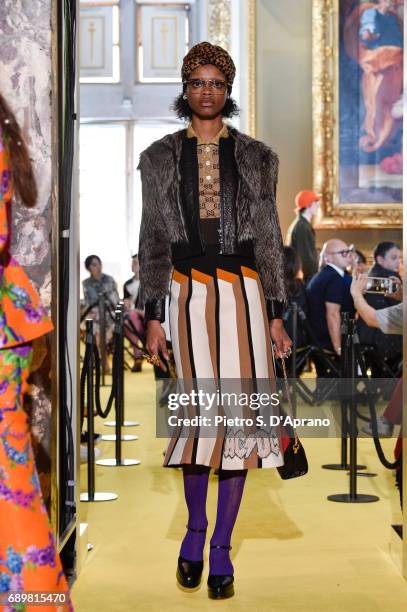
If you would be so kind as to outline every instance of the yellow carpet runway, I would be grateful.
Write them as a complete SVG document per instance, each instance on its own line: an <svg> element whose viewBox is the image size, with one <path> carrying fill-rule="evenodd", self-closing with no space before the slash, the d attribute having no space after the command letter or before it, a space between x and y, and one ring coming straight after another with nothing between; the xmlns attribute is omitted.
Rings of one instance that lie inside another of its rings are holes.
<svg viewBox="0 0 407 612"><path fill-rule="evenodd" d="M88 521L89 542L93 544L73 589L73 599L76 612L182 611L187 610L280 611L399 612L407 610L407 586L390 554L391 524L402 522L398 496L392 472L381 467L371 439L362 439L359 443L359 460L379 475L375 478L358 478L359 492L377 494L380 502L365 504L343 504L326 501L327 494L348 492L348 478L345 473L322 470L321 464L339 460L339 440L304 440L310 467L308 476L283 483L276 470L249 470L245 492L232 539L232 558L235 570L235 598L222 601L208 600L206 588L208 545L205 550L205 567L201 589L194 593L184 593L176 587L175 572L180 543L185 532L186 517L181 470L161 468L166 440L155 438L155 388L151 366L145 366L142 374L126 373L126 418L139 420L143 425L124 430L139 436L139 441L123 443L124 457L141 459L141 466L114 468L96 466L96 490L118 492L118 501L80 505L81 520ZM217 479L211 474L208 498L208 543L214 524L216 505ZM99 445L105 457L114 457L114 442L103 442ZM95 430L105 433L114 433L97 417ZM384 440L386 455L391 458L394 440ZM82 490L86 490L86 464L81 467Z"/></svg>

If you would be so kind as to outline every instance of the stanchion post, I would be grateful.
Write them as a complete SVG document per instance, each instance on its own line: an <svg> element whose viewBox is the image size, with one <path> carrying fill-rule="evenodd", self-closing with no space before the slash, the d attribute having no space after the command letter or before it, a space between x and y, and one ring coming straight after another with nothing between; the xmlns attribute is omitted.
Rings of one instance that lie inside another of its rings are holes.
<svg viewBox="0 0 407 612"><path fill-rule="evenodd" d="M341 428L341 450L340 463L332 464L323 464L321 468L341 471L349 470L349 466L347 458L348 444L348 421L349 403L348 399L341 397L340 402ZM348 340L349 317L349 313L343 312L341 318L341 366L340 370L341 374L341 378L345 381L349 381L349 361ZM357 465L357 469L361 470L367 467L364 465Z"/></svg>
<svg viewBox="0 0 407 612"><path fill-rule="evenodd" d="M119 343L120 351L120 372L121 376L120 380L121 388L121 427L125 426L124 425L125 397L124 374L124 304L122 300L119 305L120 307L120 339Z"/></svg>
<svg viewBox="0 0 407 612"><path fill-rule="evenodd" d="M121 377L117 384L121 384L122 393L121 420L121 427L132 427L141 425L138 421L129 421L125 420L125 414L124 371L124 302L121 300L117 306L116 311L120 311L121 315L120 332L120 339L119 343L121 354L121 362L123 365L120 370ZM127 441L137 440L137 436L135 436L124 434L122 436L122 440ZM108 427L116 427L116 421L110 421L103 424ZM114 440L114 437L110 436L103 436L102 439L107 440L107 439Z"/></svg>
<svg viewBox="0 0 407 612"><path fill-rule="evenodd" d="M346 470L350 467L347 462L347 434L348 436L347 428L347 400L344 398L340 398L340 411L341 421L340 425L341 429L341 446L340 463L336 464L325 464L321 467L325 469L338 470ZM341 317L341 364L340 371L342 379L346 379L347 373L347 359L346 342L349 314L345 312Z"/></svg>
<svg viewBox="0 0 407 612"><path fill-rule="evenodd" d="M357 497L356 489L357 485L356 482L357 476L370 477L376 476L376 474L371 472L362 472L358 471L361 467L357 465L357 434L358 436L357 421L356 378L357 378L358 358L356 352L356 345L359 345L359 338L356 329L356 320L349 320L349 351L348 358L349 372L347 376L351 385L351 393L349 405L349 425L350 447L349 472L350 478L350 494ZM367 466L362 466L363 470Z"/></svg>
<svg viewBox="0 0 407 612"><path fill-rule="evenodd" d="M347 320L346 347L346 373L345 373L347 384L350 384L349 415L349 432L350 438L349 493L336 494L330 495L326 498L330 501L345 503L366 503L378 501L380 498L374 495L358 494L357 489L357 418L355 400L356 374L356 365L354 345L355 329L355 320Z"/></svg>
<svg viewBox="0 0 407 612"><path fill-rule="evenodd" d="M88 482L88 492L80 494L80 501L85 502L111 501L117 499L117 494L109 492L95 492L95 468L94 445L94 416L93 412L94 408L94 346L93 319L86 319L86 344L89 349L89 355L88 360L85 366L87 369L87 385L88 439L88 464L87 468Z"/></svg>
<svg viewBox="0 0 407 612"><path fill-rule="evenodd" d="M93 328L93 319L86 319L86 344L89 349L90 356L87 364L87 404L88 448L88 463L87 467L88 481L88 493L89 501L94 501L95 487L95 468L94 445L94 373L94 360L93 345L94 341Z"/></svg>
<svg viewBox="0 0 407 612"><path fill-rule="evenodd" d="M355 329L355 321L350 319L349 324L347 341L348 347L348 355L349 377L350 388L349 415L349 431L350 441L349 445L350 449L349 465L350 489L349 495L353 501L357 499L357 445L357 429L355 395L355 379L356 371L355 354L353 344L353 336Z"/></svg>
<svg viewBox="0 0 407 612"><path fill-rule="evenodd" d="M297 355L296 351L297 347L298 327L298 303L293 302L292 306L293 320L292 346L291 363L291 367L292 389L293 390L292 397L292 405L294 419L297 415L297 396L296 381Z"/></svg>
<svg viewBox="0 0 407 612"><path fill-rule="evenodd" d="M127 441L138 440L137 436L126 435L122 435L122 427L124 416L124 346L123 323L123 304L116 306L115 317L115 339L114 362L113 373L117 378L116 389L114 403L115 401L115 435L103 435L102 440L108 440L115 441L115 459L99 459L96 464L110 467L139 465L140 461L136 459L130 459L122 458L122 440Z"/></svg>
<svg viewBox="0 0 407 612"><path fill-rule="evenodd" d="M341 398L340 402L341 410L341 469L348 469L347 460L347 439L348 433L347 429L348 407L347 399ZM347 345L349 317L349 313L342 313L341 336L341 377L346 381L348 374L348 364L349 354L347 349Z"/></svg>
<svg viewBox="0 0 407 612"><path fill-rule="evenodd" d="M116 463L120 465L122 457L122 441L121 437L122 415L122 397L123 393L122 376L123 363L122 359L121 338L121 317L120 310L118 307L115 312L115 340L117 343L117 349L115 352L115 359L117 359L117 367L115 371L118 378L116 387L115 408L115 421L116 425L115 430L115 451Z"/></svg>
<svg viewBox="0 0 407 612"><path fill-rule="evenodd" d="M102 375L102 386L105 386L106 366L106 316L105 301L104 296L102 293L99 297L98 307L99 315L100 344L101 365Z"/></svg>

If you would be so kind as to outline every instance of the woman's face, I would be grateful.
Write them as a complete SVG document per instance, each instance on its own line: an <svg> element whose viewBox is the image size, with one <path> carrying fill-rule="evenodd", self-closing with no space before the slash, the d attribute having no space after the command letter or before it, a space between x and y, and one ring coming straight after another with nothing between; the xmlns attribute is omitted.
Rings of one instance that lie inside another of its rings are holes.
<svg viewBox="0 0 407 612"><path fill-rule="evenodd" d="M186 92L188 103L194 115L202 119L213 119L219 116L225 104L227 97L227 87L218 88L214 87L210 87L206 82L201 88L195 87L193 83L188 83ZM220 70L211 64L207 64L199 67L192 72L188 80L201 79L204 81L214 80L219 86L219 81L226 83L226 78Z"/></svg>
<svg viewBox="0 0 407 612"><path fill-rule="evenodd" d="M94 257L89 265L89 271L92 277L98 277L100 276L102 271L102 267L101 262L97 259L95 258Z"/></svg>
<svg viewBox="0 0 407 612"><path fill-rule="evenodd" d="M358 273L359 274L363 274L367 272L368 266L360 259L356 257L354 260L354 265L353 263L352 271L354 271Z"/></svg>

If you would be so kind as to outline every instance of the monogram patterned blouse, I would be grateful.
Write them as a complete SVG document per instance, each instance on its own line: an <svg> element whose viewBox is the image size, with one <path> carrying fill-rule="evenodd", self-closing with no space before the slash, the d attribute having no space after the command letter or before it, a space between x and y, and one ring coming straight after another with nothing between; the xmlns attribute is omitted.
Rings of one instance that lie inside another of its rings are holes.
<svg viewBox="0 0 407 612"><path fill-rule="evenodd" d="M52 330L53 326L45 309L41 303L38 295L23 269L9 253L9 247L11 239L11 216L12 180L8 152L0 129L0 349L18 345L32 340Z"/></svg>
<svg viewBox="0 0 407 612"><path fill-rule="evenodd" d="M199 178L199 195L200 219L211 219L220 217L220 186L219 163L219 139L223 137L228 137L228 130L225 124L215 137L209 142L205 142L197 136L191 125L187 128L187 137L197 137L197 147Z"/></svg>

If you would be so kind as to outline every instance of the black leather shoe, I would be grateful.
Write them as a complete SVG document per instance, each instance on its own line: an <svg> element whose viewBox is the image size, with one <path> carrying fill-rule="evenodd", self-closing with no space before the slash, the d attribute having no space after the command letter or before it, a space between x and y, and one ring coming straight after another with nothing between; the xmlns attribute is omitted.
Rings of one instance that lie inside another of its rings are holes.
<svg viewBox="0 0 407 612"><path fill-rule="evenodd" d="M207 584L208 586L208 594L209 598L214 599L224 599L232 597L234 594L234 575L209 575ZM210 548L213 549L222 549L230 551L232 546L220 545L211 545Z"/></svg>
<svg viewBox="0 0 407 612"><path fill-rule="evenodd" d="M214 599L224 599L232 597L234 594L234 575L208 575L208 594L209 598Z"/></svg>
<svg viewBox="0 0 407 612"><path fill-rule="evenodd" d="M195 589L200 585L203 568L203 561L190 561L179 556L178 561L176 576L179 585L184 588L189 589ZM206 528L200 529L192 528L186 525L187 529L192 532L201 533L206 532Z"/></svg>
<svg viewBox="0 0 407 612"><path fill-rule="evenodd" d="M177 580L179 585L187 589L195 589L200 585L203 568L203 561L190 561L185 559L180 556L178 559L178 563L176 575Z"/></svg>

